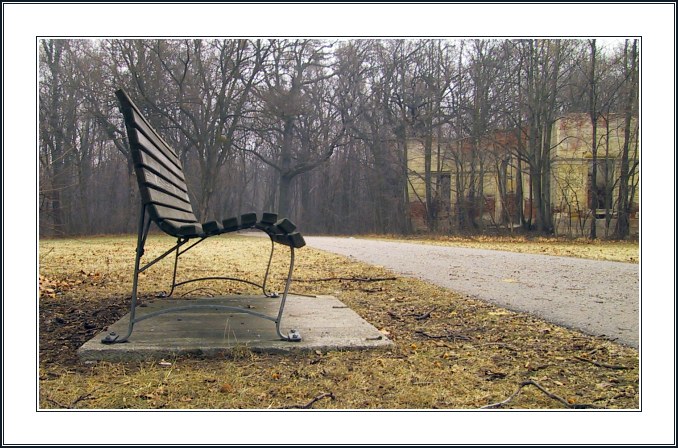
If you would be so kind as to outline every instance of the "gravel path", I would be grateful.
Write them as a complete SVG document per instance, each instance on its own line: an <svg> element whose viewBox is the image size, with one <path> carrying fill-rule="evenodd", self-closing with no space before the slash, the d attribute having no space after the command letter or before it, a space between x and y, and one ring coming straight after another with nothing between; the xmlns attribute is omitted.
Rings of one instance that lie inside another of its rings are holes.
<svg viewBox="0 0 678 448"><path fill-rule="evenodd" d="M639 344L639 264L634 264L488 250L349 238L321 237L305 237L308 246L347 256L353 259L382 266L403 275L419 278L469 296L490 302L511 310L527 312L548 321L592 335L604 336L623 344L637 348Z"/></svg>

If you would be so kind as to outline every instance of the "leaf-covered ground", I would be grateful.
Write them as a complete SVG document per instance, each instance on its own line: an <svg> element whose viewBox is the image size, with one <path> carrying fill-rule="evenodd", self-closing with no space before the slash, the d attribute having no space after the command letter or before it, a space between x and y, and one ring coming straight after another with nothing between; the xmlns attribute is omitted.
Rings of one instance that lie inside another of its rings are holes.
<svg viewBox="0 0 678 448"><path fill-rule="evenodd" d="M639 405L639 351L612 342L559 327L525 314L508 311L414 279L402 278L374 282L314 279L395 277L391 272L305 247L298 252L293 292L336 296L395 342L394 349L370 351L335 351L288 355L255 354L244 349L221 359L177 358L160 361L81 363L75 354L78 347L128 311L135 240L134 236L40 241L39 355L40 359L39 395L41 408L119 408L268 409L297 407L357 409L474 409L488 406L531 409L587 407L637 409ZM234 235L210 239L181 257L183 272L210 276L229 272L253 279L260 275L266 261L268 240ZM141 301L167 290L171 277L171 261L163 261L142 275ZM210 283L198 292L207 295L249 292L237 284ZM151 235L146 245L148 261L172 245L172 239ZM285 274L285 257L279 252L274 262L273 281L281 284ZM174 293L178 297L198 287L194 284Z"/></svg>

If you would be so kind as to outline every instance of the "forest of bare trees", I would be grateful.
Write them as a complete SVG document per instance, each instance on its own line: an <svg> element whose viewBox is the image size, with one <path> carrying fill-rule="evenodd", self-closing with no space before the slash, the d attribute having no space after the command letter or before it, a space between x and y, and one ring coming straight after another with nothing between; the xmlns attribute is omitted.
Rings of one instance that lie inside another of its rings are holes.
<svg viewBox="0 0 678 448"><path fill-rule="evenodd" d="M627 237L638 163L631 152L638 125L639 46L637 40L441 40L437 39L347 40L276 39L260 40L78 40L52 39L39 41L39 223L41 236L134 232L138 209L136 180L114 91L123 87L181 156L196 214L203 221L254 211L277 211L294 219L304 233L411 233L411 205L420 200L430 231L435 231L436 198L444 187L431 176L439 170L436 141L468 141L473 149L454 155L459 166L452 196L461 211L483 202L483 172L505 172L507 163L518 163L518 173L529 173L529 191L517 191L535 211L527 216L518 209L523 228L546 234L553 232L551 193L551 131L556 118L570 112L587 113L593 126L593 179L597 179L595 161L604 145L596 135L599 121L615 113L625 118L624 142L618 174L608 181L616 186L615 208L618 218L610 234L620 238ZM421 198L411 198L408 186L408 145L413 137L423 142L426 190ZM483 151L480 142L488 132L499 129L516 130L521 134L511 155ZM479 230L473 213L459 214L457 229ZM596 238L596 225L590 226L590 236Z"/></svg>

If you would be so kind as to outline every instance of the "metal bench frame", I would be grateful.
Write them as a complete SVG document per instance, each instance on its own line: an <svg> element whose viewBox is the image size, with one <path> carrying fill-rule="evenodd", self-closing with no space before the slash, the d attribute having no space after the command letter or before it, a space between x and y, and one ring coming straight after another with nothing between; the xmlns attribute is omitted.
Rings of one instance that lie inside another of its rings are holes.
<svg viewBox="0 0 678 448"><path fill-rule="evenodd" d="M255 214L241 215L240 225L232 225L237 221L234 217L224 221L224 227L215 221L200 224L196 221L177 228L166 219L158 215L158 211L151 208L156 204L143 197L148 195L148 182L143 180L145 167L135 151L145 151L133 136L138 132L154 133L156 138L170 151L169 147L143 116L140 111L123 90L118 90L116 94L120 102L121 110L124 115L130 149L133 156L139 187L143 194L139 216L138 233L128 329L124 337L112 332L102 338L102 343L108 344L127 342L132 334L135 323L164 314L194 309L219 310L244 313L274 322L277 335L283 340L296 342L301 340L301 336L297 330L290 330L286 336L281 332L281 321L292 278L295 258L295 248L303 247L305 243L302 236L295 230L296 226L285 218L275 222L277 215L267 212L258 223ZM173 307L137 316L139 275L169 255L175 252L171 289L165 297L171 297L176 287L197 281L218 280L236 281L260 288L265 297L281 299L277 314L273 316L260 313L244 307L210 304L195 304ZM205 277L188 279L180 282L176 282L179 257L209 237L249 228L253 228L266 232L271 241L271 249L262 284L235 277ZM267 291L266 287L276 242L290 247L290 257L289 268L282 296L275 292ZM141 260L144 254L144 247L152 222L156 223L161 230L177 238L176 244L162 254L142 266ZM142 120L143 132L137 121ZM193 239L198 239L185 247ZM226 227L227 220L231 225Z"/></svg>

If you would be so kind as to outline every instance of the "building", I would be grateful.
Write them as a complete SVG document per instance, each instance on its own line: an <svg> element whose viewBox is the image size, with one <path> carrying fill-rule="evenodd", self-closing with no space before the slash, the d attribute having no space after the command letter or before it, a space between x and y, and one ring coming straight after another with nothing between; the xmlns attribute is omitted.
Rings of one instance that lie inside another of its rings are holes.
<svg viewBox="0 0 678 448"><path fill-rule="evenodd" d="M410 139L407 150L409 211L414 229L435 231L444 233L456 230L491 227L509 229L520 227L522 222L535 222L536 210L533 204L525 133L517 130L498 130L479 139L465 139L446 141L434 139ZM592 219L596 219L599 236L611 235L616 224L622 151L624 140L624 117L616 114L600 118L597 124L596 180L593 180L592 127L588 114L570 114L557 119L552 128L549 163L543 164L550 190L547 195L554 232L559 235L584 236L589 234ZM629 160L630 167L629 188L631 202L631 233L638 233L639 173L638 138L634 119L630 135ZM430 160L429 176L426 173L427 152Z"/></svg>

